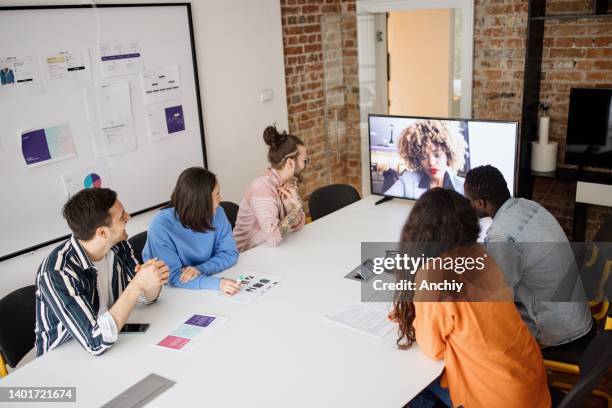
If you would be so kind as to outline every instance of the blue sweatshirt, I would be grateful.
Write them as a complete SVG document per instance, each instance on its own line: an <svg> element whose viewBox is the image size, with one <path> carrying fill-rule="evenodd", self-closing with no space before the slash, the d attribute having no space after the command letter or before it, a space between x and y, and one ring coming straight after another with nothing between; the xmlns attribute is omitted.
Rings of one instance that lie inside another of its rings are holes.
<svg viewBox="0 0 612 408"><path fill-rule="evenodd" d="M169 282L171 286L193 289L219 289L221 278L210 276L229 268L237 262L238 252L232 234L231 226L221 206L218 206L215 212L212 224L215 230L207 232L197 232L183 226L180 222L173 208L167 208L159 211L150 223L147 236L147 240L143 252L143 261L152 258L162 259L168 266L170 271ZM187 283L180 283L182 268L187 266L193 266L202 273Z"/></svg>

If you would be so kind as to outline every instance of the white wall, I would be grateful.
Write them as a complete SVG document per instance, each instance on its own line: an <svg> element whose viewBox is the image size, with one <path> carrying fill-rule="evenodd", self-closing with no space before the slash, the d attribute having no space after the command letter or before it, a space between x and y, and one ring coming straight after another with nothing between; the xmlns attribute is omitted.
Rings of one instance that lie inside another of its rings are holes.
<svg viewBox="0 0 612 408"><path fill-rule="evenodd" d="M262 130L275 121L282 130L288 127L280 5L279 0L199 0L192 3L192 12L200 88L203 107L207 154L209 169L218 175L224 199L238 202L251 179L262 173L267 164L265 144L262 139ZM15 289L33 283L37 267L53 245L0 263L0 298ZM53 5L58 4L81 4L86 2L70 0L3 0L1 6ZM128 225L128 232L132 235L145 229L153 214L147 213L133 218ZM265 89L273 90L274 96L270 102L262 103L259 99L259 92ZM129 0L129 3L182 2L170 0ZM123 3L127 2L108 0L103 3Z"/></svg>

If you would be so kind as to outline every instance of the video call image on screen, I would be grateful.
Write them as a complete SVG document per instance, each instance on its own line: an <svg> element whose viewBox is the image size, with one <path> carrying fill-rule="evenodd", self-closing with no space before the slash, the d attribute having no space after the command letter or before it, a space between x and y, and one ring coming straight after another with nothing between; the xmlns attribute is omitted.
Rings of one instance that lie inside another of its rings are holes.
<svg viewBox="0 0 612 408"><path fill-rule="evenodd" d="M471 169L483 165L491 165L499 169L504 176L510 192L514 194L517 132L517 122L497 122L462 120L429 119L371 115L369 119L371 170L371 185L373 194L410 199L417 199L426 191L434 187L442 187L464 193L464 182L466 173Z"/></svg>

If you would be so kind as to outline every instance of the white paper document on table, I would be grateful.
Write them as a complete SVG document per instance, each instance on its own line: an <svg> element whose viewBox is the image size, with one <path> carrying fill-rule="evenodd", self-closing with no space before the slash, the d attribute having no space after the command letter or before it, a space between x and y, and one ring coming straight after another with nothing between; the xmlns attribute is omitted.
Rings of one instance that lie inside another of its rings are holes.
<svg viewBox="0 0 612 408"><path fill-rule="evenodd" d="M388 307L377 302L372 304L359 302L351 305L331 314L324 316L325 319L360 332L366 334L382 339L391 331L396 327L395 323L389 320L388 315L389 311Z"/></svg>
<svg viewBox="0 0 612 408"><path fill-rule="evenodd" d="M278 276L268 275L256 275L249 272L249 273L241 275L243 279L241 281L241 287L240 291L232 296L228 296L220 292L219 292L218 296L231 301L248 304L251 303L268 291L278 285L283 278Z"/></svg>
<svg viewBox="0 0 612 408"><path fill-rule="evenodd" d="M210 314L195 314L185 320L170 333L160 340L156 345L163 348L178 351L191 352L197 347L201 347L201 339L205 334L210 333L212 328L226 322L228 318L223 316Z"/></svg>

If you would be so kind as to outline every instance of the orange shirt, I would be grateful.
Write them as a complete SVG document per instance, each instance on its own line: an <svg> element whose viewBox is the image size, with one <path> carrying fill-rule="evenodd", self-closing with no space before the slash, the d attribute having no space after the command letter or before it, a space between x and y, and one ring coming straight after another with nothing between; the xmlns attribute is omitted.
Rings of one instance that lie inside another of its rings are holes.
<svg viewBox="0 0 612 408"><path fill-rule="evenodd" d="M481 407L551 407L551 400L547 385L547 379L540 349L523 322L513 302L415 302L415 316L414 325L417 342L421 351L433 359L445 359L445 370L442 376L441 385L449 388L452 402L456 406L462 405L466 408Z"/></svg>
<svg viewBox="0 0 612 408"><path fill-rule="evenodd" d="M513 301L513 295L506 282L500 269L479 244L457 248L445 254L451 257L467 256L475 258L485 256L483 269L458 274L453 271L419 270L417 274L417 283L425 280L439 282L452 279L465 283L460 293L454 296L455 301L450 301L449 293L416 291L414 300L415 316L413 324L418 345L423 353L436 360L445 359L445 370L441 379L441 385L449 388L451 399L454 405L467 408L482 407L551 407L546 373L540 348L523 321Z"/></svg>

